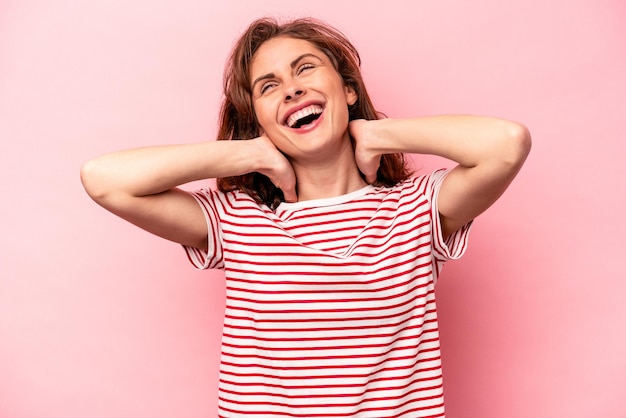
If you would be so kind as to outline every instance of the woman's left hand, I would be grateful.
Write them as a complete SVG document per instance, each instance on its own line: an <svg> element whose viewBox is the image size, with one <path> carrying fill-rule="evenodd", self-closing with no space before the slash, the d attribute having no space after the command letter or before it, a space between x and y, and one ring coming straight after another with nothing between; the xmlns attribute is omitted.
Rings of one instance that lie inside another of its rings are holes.
<svg viewBox="0 0 626 418"><path fill-rule="evenodd" d="M355 159L358 168L365 177L366 181L371 184L377 181L377 172L380 165L381 153L378 153L374 147L374 135L371 135L371 130L372 124L376 122L362 119L354 120L349 123L349 132L354 141L355 151Z"/></svg>

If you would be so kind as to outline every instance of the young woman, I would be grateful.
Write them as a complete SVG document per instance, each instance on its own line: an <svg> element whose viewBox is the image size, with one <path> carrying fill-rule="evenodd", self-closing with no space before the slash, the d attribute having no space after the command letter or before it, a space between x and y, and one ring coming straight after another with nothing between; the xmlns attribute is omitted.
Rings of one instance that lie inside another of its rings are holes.
<svg viewBox="0 0 626 418"><path fill-rule="evenodd" d="M100 206L161 237L183 244L190 260L198 269L219 268L225 272L227 294L219 383L219 417L443 417L444 413L440 352L434 292L435 281L444 262L462 256L472 220L486 209L503 193L523 164L532 143L527 129L518 123L489 117L441 116L406 119L379 119L363 84L358 53L341 33L316 20L302 19L280 24L268 18L254 21L235 46L227 66L218 141L137 149L104 155L85 164L80 174L87 192ZM457 162L456 168L412 177L402 153L435 154ZM189 193L176 187L186 182L216 177L218 189Z"/></svg>

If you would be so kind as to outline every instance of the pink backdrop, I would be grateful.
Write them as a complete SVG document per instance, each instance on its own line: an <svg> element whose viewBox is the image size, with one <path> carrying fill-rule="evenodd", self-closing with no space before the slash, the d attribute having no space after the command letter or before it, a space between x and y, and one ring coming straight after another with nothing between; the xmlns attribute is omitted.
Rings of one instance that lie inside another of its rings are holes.
<svg viewBox="0 0 626 418"><path fill-rule="evenodd" d="M553 2L543 0L341 1L151 1L5 0L0 3L0 118L2 198L0 227L0 418L208 417L214 412L223 291L220 273L194 272L177 246L157 239L111 216L91 202L81 188L78 173L83 161L107 151L150 144L197 141L214 138L223 62L235 37L254 18L265 14L320 17L343 29L362 52L366 80L379 109L391 116L462 112L503 116L527 123L533 133L534 147L526 167L502 199L476 222L467 256L447 266L438 287L448 411L450 418L555 418L624 417L626 381L626 278L624 237L626 106L626 8L621 0L580 0ZM416 163L426 170L449 163L420 156Z"/></svg>

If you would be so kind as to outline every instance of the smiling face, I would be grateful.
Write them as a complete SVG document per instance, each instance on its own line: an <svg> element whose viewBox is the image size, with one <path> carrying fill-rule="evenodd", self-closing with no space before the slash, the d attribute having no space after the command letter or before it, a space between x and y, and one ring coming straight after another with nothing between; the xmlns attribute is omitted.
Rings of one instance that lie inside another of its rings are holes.
<svg viewBox="0 0 626 418"><path fill-rule="evenodd" d="M275 37L262 44L252 59L250 70L250 78L252 82L252 102L256 116L262 132L269 137L278 148L292 159L313 158L318 155L336 151L332 148L350 140L347 131L348 121L348 106L356 102L357 96L353 89L346 86L329 57L314 45L306 40L284 37Z"/></svg>

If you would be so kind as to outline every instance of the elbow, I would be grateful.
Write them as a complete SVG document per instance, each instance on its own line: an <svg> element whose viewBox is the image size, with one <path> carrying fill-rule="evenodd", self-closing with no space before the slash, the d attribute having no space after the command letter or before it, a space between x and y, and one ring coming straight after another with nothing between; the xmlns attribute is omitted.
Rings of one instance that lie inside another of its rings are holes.
<svg viewBox="0 0 626 418"><path fill-rule="evenodd" d="M80 172L80 177L83 187L87 193L94 201L99 202L105 199L107 193L102 180L107 177L103 175L96 160L90 160L82 165Z"/></svg>
<svg viewBox="0 0 626 418"><path fill-rule="evenodd" d="M532 139L529 129L524 125L512 122L508 125L506 134L503 136L505 140L502 144L503 148L501 154L501 156L506 164L516 171L520 169L530 152L532 145Z"/></svg>
<svg viewBox="0 0 626 418"><path fill-rule="evenodd" d="M531 149L532 145L532 140L530 132L528 128L524 125L520 124L516 124L516 126L513 132L513 139L516 143L519 149L519 153L525 158L527 157Z"/></svg>

